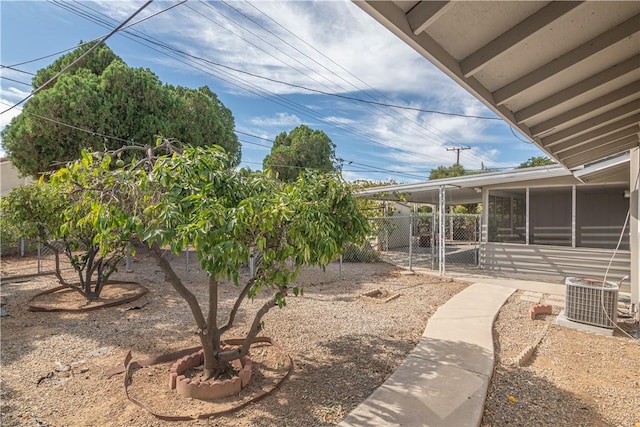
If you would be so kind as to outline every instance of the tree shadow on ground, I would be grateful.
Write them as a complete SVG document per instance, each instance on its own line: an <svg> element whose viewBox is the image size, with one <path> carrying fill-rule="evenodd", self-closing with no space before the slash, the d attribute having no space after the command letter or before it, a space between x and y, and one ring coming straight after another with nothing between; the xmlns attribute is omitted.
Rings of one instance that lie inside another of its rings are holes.
<svg viewBox="0 0 640 427"><path fill-rule="evenodd" d="M27 301L34 295L49 287L58 286L53 276L33 278L24 283L2 283L2 294L11 297L6 307L9 316L2 319L1 349L0 360L9 383L3 381L3 387L19 382L14 394L20 396L22 388L40 389L39 405L48 405L47 396L54 392L61 397L78 392L73 388L86 379L95 385L96 393L91 399L107 403L116 394L118 404L126 404L126 399L121 395L121 378L104 379L103 372L121 363L130 348L136 360L188 348L200 344L195 333L196 326L186 304L164 280L164 275L159 267L141 267L150 260L143 254L139 254L131 265L133 272L128 274L123 267L113 278L141 283L150 290L144 301L137 300L130 306L113 307L84 313L37 313L27 311ZM274 405L261 407L275 416L288 413L286 404L281 402L299 398L306 402L314 393L312 388L323 380L324 374L350 377L351 365L337 359L328 349L326 361L321 361L318 369L316 360L297 359L295 379L309 384L309 396L295 396L278 392L264 401ZM325 296L353 292L363 286L361 274L353 269L342 277L359 278L351 283L324 281L323 276L306 294L313 295L315 291ZM311 418L312 424L325 418L332 419L345 413L344 395L337 399L321 393L319 398L313 397L316 414ZM82 375L74 375L67 383L57 383L56 367L86 360L89 371ZM206 301L206 273L192 268L187 286L195 292L202 304ZM230 284L224 286L220 294L224 314L230 309L240 288ZM364 391L354 391L350 401L356 403L369 393L376 382L370 379ZM397 268L382 263L375 271L378 276L366 280L369 284ZM259 302L252 307L242 308L238 314L238 322L248 322ZM179 271L186 259L170 255L175 268ZM388 375L388 366L381 364L376 375ZM14 421L20 417L20 409L13 408L10 417ZM329 266L332 275L339 267L333 264ZM12 408L12 402L4 402L5 408ZM358 344L359 352L366 346ZM372 265L360 265L371 269Z"/></svg>
<svg viewBox="0 0 640 427"><path fill-rule="evenodd" d="M513 366L509 367L500 366L495 369L493 382L487 392L487 400L481 425L486 427L490 426L511 425L572 426L590 426L597 427L614 425L603 420L597 409L589 402L582 399L574 394L560 388L551 382L523 368ZM518 388L509 389L508 393L504 393L505 389L500 383L507 384L520 384Z"/></svg>

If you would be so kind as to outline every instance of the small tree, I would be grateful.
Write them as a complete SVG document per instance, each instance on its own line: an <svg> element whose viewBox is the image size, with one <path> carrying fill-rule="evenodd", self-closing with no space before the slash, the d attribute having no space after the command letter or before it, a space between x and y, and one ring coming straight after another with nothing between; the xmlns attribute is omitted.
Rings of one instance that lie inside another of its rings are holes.
<svg viewBox="0 0 640 427"><path fill-rule="evenodd" d="M87 162L78 170L71 168L59 175L97 201L92 207L92 216L99 230L96 239L105 248L110 246L109 234L136 238L148 248L162 270L168 282L187 303L197 325L205 356L204 367L206 378L212 378L229 369L230 361L246 355L253 340L260 330L263 316L274 306L283 307L290 292L296 295L303 291L296 286L289 289L301 267L308 265L325 265L334 259L346 241L357 241L366 235L367 221L360 213L348 187L334 174L303 174L294 182L287 184L274 179L268 173L229 169L229 156L219 147L198 147L160 155L158 148L147 148L146 162L132 163L115 171L107 169L102 161ZM207 311L203 310L195 296L183 283L163 255L163 248L169 248L176 254L190 246L194 247L200 265L209 274ZM263 290L272 291L271 297L257 310L241 346L233 351L221 348L222 335L232 327L238 310L244 299L257 296ZM226 321L220 322L218 307L218 289L223 279L228 278L239 286L239 270L256 250L262 251L262 261L256 268L255 275L242 284L242 289ZM93 159L101 159L101 154L93 154Z"/></svg>
<svg viewBox="0 0 640 427"><path fill-rule="evenodd" d="M307 169L323 172L331 172L340 168L340 163L335 154L335 145L327 135L322 130L313 130L304 124L295 128L289 133L283 132L277 136L273 144L270 154L266 156L263 162L263 167L276 173L279 179L288 182L294 181L299 175Z"/></svg>
<svg viewBox="0 0 640 427"><path fill-rule="evenodd" d="M42 181L13 189L7 196L2 198L0 207L4 226L8 227L13 235L36 240L52 251L55 257L55 274L61 284L79 292L88 300L98 299L103 288L112 273L116 271L118 262L124 257L127 244L116 232L101 238L101 244L107 244L108 250L103 250L97 242L96 214L94 210L97 201L86 197L86 193L78 192L74 186L64 179L69 170L64 168L52 177L51 182ZM69 282L61 273L60 260L61 252L68 258L76 273L79 283ZM82 161L88 164L93 163L93 158L85 154ZM105 157L102 161L105 168L109 168L111 157ZM71 168L78 171L82 168L77 164Z"/></svg>

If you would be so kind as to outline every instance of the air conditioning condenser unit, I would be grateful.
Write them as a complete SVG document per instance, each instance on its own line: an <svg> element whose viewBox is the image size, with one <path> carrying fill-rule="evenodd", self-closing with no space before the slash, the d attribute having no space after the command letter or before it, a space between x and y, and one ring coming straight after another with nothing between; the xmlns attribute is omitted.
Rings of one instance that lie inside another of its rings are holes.
<svg viewBox="0 0 640 427"><path fill-rule="evenodd" d="M565 301L565 315L568 320L604 328L612 329L616 326L617 318L618 294L619 289L617 284L608 281L604 283L600 280L587 278L571 277L565 279L566 290Z"/></svg>

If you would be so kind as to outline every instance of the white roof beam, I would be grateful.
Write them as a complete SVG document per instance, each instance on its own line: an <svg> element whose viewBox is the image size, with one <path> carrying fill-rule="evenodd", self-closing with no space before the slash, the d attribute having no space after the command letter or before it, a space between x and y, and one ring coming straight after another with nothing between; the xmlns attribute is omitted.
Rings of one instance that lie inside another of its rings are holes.
<svg viewBox="0 0 640 427"><path fill-rule="evenodd" d="M623 129L637 125L640 121L640 114L635 114L637 115L627 117L618 121L575 137L565 140L560 148L564 150L573 145L579 145L603 136L609 136L621 129ZM547 152L555 154L555 150L556 146L550 147L545 147L543 144L543 147Z"/></svg>
<svg viewBox="0 0 640 427"><path fill-rule="evenodd" d="M640 19L640 14L633 17L576 48L564 54L550 62L520 78L493 92L493 99L497 105L502 105L520 93L525 91L576 64L595 54L640 31L640 26L637 24Z"/></svg>
<svg viewBox="0 0 640 427"><path fill-rule="evenodd" d="M561 156L558 156L565 160L569 160L572 162L582 162L577 165L584 164L586 159L600 158L604 158L609 156L618 152L622 152L631 147L638 145L638 137L636 132L636 134L595 146L588 145L587 147L581 147L581 149L574 149L565 153Z"/></svg>
<svg viewBox="0 0 640 427"><path fill-rule="evenodd" d="M450 1L421 1L406 14L409 24L414 34L417 35L425 31L427 27L437 20L437 18L443 14L450 5Z"/></svg>
<svg viewBox="0 0 640 427"><path fill-rule="evenodd" d="M460 67L464 76L468 78L479 71L492 60L497 58L522 42L554 21L567 13L582 3L581 1L563 1L561 2L552 2L547 5L518 24L508 30L481 48L469 55L460 62Z"/></svg>
<svg viewBox="0 0 640 427"><path fill-rule="evenodd" d="M521 110L515 113L516 121L522 123L548 110L557 105L561 104L623 76L633 72L638 74L638 67L640 63L640 55L636 55L628 59L569 87L556 93Z"/></svg>
<svg viewBox="0 0 640 427"><path fill-rule="evenodd" d="M510 123L514 122L513 113L505 106L495 106L491 92L473 77L466 79L462 76L458 61L454 58L437 42L426 32L415 35L411 29L405 12L392 1L372 0L352 0L355 4L390 30L397 36L451 78L462 86L478 99L482 101L498 115ZM524 134L529 135L528 129L520 129Z"/></svg>
<svg viewBox="0 0 640 427"><path fill-rule="evenodd" d="M638 136L633 137L633 136L616 141L612 143L600 146L591 150L582 150L579 154L567 158L563 158L563 162L568 168L572 168L592 162L594 158L605 158L628 150L638 146Z"/></svg>
<svg viewBox="0 0 640 427"><path fill-rule="evenodd" d="M600 97L578 107L557 115L552 118L530 128L532 135L540 135L558 126L586 115L597 110L630 97L636 98L640 96L638 89L640 88L640 81L636 81L625 86Z"/></svg>
<svg viewBox="0 0 640 427"><path fill-rule="evenodd" d="M616 132L610 133L599 138L589 140L578 144L574 143L573 144L563 143L557 145L553 147L553 152L561 156L565 153L574 148L582 149L583 144L596 145L604 144L610 141L620 140L620 139L637 134L640 128L637 124L635 124L624 128Z"/></svg>
<svg viewBox="0 0 640 427"><path fill-rule="evenodd" d="M545 147L552 143L560 141L589 130L616 121L620 118L636 112L640 110L640 100L635 100L626 104L608 111L597 116L595 116L579 123L563 130L557 132L547 137L542 140Z"/></svg>

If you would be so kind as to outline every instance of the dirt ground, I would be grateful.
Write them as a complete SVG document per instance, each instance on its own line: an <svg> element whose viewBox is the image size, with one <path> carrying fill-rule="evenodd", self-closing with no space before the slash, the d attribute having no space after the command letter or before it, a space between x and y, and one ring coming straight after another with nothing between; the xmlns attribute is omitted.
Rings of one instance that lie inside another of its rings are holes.
<svg viewBox="0 0 640 427"><path fill-rule="evenodd" d="M255 367L250 387L239 395L216 403L181 398L168 388L170 363L136 370L130 389L131 395L161 414L192 416L228 409L269 388L285 374L289 364L287 353L294 360L293 374L273 394L233 414L186 423L196 425L270 426L277 425L299 426L334 425L361 402L393 372L417 343L431 314L468 284L422 276L406 275L390 264L344 264L341 280L339 264L305 270L298 279L305 290L304 297L289 297L283 309L272 309L265 318L265 335L277 341L283 350L259 344L252 351ZM105 372L122 363L129 349L136 360L198 346L196 328L186 304L164 280L164 276L150 258L138 256L131 273L118 272L113 278L140 283L149 289L148 294L126 305L85 312L31 312L26 309L28 301L37 293L57 285L52 275L15 283L3 282L1 289L8 315L1 322L1 361L2 425L74 426L78 425L143 426L169 425L126 400L122 373L107 379ZM238 315L238 326L230 331L227 338L240 338L265 296L259 296L256 301L245 303ZM203 272L192 269L187 283L201 302L206 300L206 278ZM221 289L221 318L225 319L239 289L231 284ZM61 306L71 304L68 292L64 297L52 294L36 299L38 305ZM398 296L382 304L362 295L381 288ZM175 261L176 269L184 275L181 259Z"/></svg>
<svg viewBox="0 0 640 427"><path fill-rule="evenodd" d="M336 425L396 369L420 338L428 320L439 307L468 284L421 275L410 275L386 263L358 264L331 265L325 270L308 268L298 279L305 290L304 297L289 297L286 308L272 310L265 318L265 334L278 342L283 349L257 344L252 351L255 368L251 386L238 395L215 403L181 398L168 388L169 363L136 370L129 390L132 396L159 413L186 416L215 412L237 406L276 384L288 370L288 355L293 359L293 374L273 394L232 414L181 423L189 425L234 426L317 426ZM133 265L134 273L116 273L115 279L138 282L150 291L139 299L124 305L85 312L27 312L27 301L39 292L57 286L54 276L39 277L20 282L3 281L0 290L8 316L1 319L1 426L162 426L176 423L159 420L126 399L122 373L108 378L104 373L121 364L129 350L136 360L197 346L196 328L186 304L164 280L163 275L150 259L139 255ZM640 421L640 346L636 340L622 336L605 337L554 326L556 312L533 321L528 318L529 305L516 294L502 308L494 328L497 356L495 373L489 389L482 425L637 426ZM256 301L244 304L238 315L238 326L230 331L228 338L240 337L265 297L260 295ZM202 271L190 270L188 284L201 301L206 301L206 278ZM224 320L238 290L231 284L221 289L221 316ZM518 367L512 360L542 335L542 339L529 363ZM73 305L68 296L39 299L39 304ZM399 295L383 303L363 297L364 293L387 295ZM173 261L182 274L183 259ZM104 290L109 299L119 292Z"/></svg>

